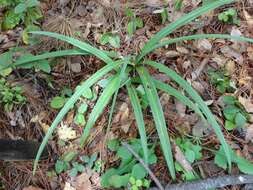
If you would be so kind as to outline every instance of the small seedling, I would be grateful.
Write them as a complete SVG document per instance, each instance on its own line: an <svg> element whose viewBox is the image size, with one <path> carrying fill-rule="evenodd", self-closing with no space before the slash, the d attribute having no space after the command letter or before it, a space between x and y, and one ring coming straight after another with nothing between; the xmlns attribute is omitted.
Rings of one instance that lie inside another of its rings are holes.
<svg viewBox="0 0 253 190"><path fill-rule="evenodd" d="M182 9L183 5L183 0L175 0L174 8L176 11L180 11Z"/></svg>
<svg viewBox="0 0 253 190"><path fill-rule="evenodd" d="M160 14L162 20L162 24L166 24L165 23L168 19L168 12L166 8L161 9L157 10L156 10L152 13L159 14Z"/></svg>
<svg viewBox="0 0 253 190"><path fill-rule="evenodd" d="M240 128L244 127L244 126L249 119L249 115L248 114L243 107L235 97L231 96L225 96L224 95L223 100L224 105L223 114L226 120L225 121L225 128L230 131L236 128Z"/></svg>
<svg viewBox="0 0 253 190"><path fill-rule="evenodd" d="M101 36L100 41L101 44L104 45L108 43L113 47L115 48L119 48L120 46L120 36L116 34L110 32L106 32L108 33L105 33Z"/></svg>
<svg viewBox="0 0 253 190"><path fill-rule="evenodd" d="M54 109L59 109L63 107L65 103L65 97L60 96L56 96L51 100L50 105L50 107Z"/></svg>
<svg viewBox="0 0 253 190"><path fill-rule="evenodd" d="M77 111L74 118L74 122L77 126L78 125L84 126L86 123L85 115L88 109L88 106L87 101L89 100L94 101L92 100L96 100L96 93L89 88L90 89L88 89L84 92L82 93L82 97L80 99L80 104L77 105ZM76 89L77 90L79 89L79 85Z"/></svg>
<svg viewBox="0 0 253 190"><path fill-rule="evenodd" d="M219 14L218 17L219 21L230 24L235 24L239 25L240 23L238 19L237 11L234 9L233 8L229 8L229 9Z"/></svg>
<svg viewBox="0 0 253 190"><path fill-rule="evenodd" d="M148 184L145 178L147 176L147 172L143 167L124 146L120 146L118 140L114 139L108 142L108 148L113 151L116 151L116 154L121 160L120 164L118 168L111 168L106 171L102 176L101 181L101 185L106 188L112 187L116 188L125 187L129 184L130 184L132 190L137 188L137 190L141 187L148 186ZM137 153L138 153L141 158L143 158L143 150L141 146L141 143L139 139L132 139L129 143L133 150ZM149 164L153 164L157 162L157 158L154 152L155 145L153 143L149 149L148 165Z"/></svg>
<svg viewBox="0 0 253 190"><path fill-rule="evenodd" d="M143 109L146 109L148 105L148 99L143 86L141 85L139 85L136 89L138 95L140 99L140 103Z"/></svg>
<svg viewBox="0 0 253 190"><path fill-rule="evenodd" d="M60 94L61 95L56 96L52 99L50 103L50 107L54 109L59 109L63 107L65 103L72 94L72 90L68 88L64 87Z"/></svg>
<svg viewBox="0 0 253 190"><path fill-rule="evenodd" d="M57 160L56 164L55 165L55 170L57 174L59 174L68 171L68 175L72 177L75 177L78 173L82 173L85 169L86 167L93 171L99 172L101 170L102 166L102 162L99 160L97 160L97 158L98 154L96 153L92 154L91 157L85 155L81 156L79 161L77 161L77 153L75 152L69 152L65 154L64 154L61 159Z"/></svg>
<svg viewBox="0 0 253 190"><path fill-rule="evenodd" d="M183 153L187 161L191 164L201 159L202 157L202 152L201 154L202 147L199 145L193 144L189 139L183 138L177 138L175 142ZM175 168L178 172L182 173L182 178L187 181L198 179L200 177L193 171L187 171L177 162L175 162Z"/></svg>
<svg viewBox="0 0 253 190"><path fill-rule="evenodd" d="M81 173L84 171L85 167L81 164L77 162L73 162L72 164L72 168L69 172L69 174L68 172L69 176L73 177L78 176L76 175L80 172Z"/></svg>
<svg viewBox="0 0 253 190"><path fill-rule="evenodd" d="M14 105L20 105L20 106L25 104L26 102L26 97L22 95L23 93L23 91L22 87L18 86L11 86L4 78L0 78L0 103L3 103L5 112L9 112L12 111Z"/></svg>
<svg viewBox="0 0 253 190"><path fill-rule="evenodd" d="M131 37L135 32L137 29L142 28L144 24L143 25L143 20L139 17L137 17L135 13L130 9L127 9L126 12L126 14L129 19L127 26L128 35Z"/></svg>
<svg viewBox="0 0 253 190"><path fill-rule="evenodd" d="M231 81L230 77L227 75L226 75L224 71L219 71L209 70L208 72L211 84L212 84L217 88L218 92L222 93L222 94L226 92L231 93L235 91L236 89L236 87L233 81Z"/></svg>
<svg viewBox="0 0 253 190"><path fill-rule="evenodd" d="M182 179L186 181L190 181L198 179L200 177L196 174L194 173L196 172L191 171L187 171L177 162L175 162L175 170L180 173L181 173L181 175Z"/></svg>
<svg viewBox="0 0 253 190"><path fill-rule="evenodd" d="M189 139L177 138L176 141L176 143L180 148L183 152L185 156L189 163L192 163L202 158L202 152L201 154L202 147L200 145L196 145L192 143Z"/></svg>
<svg viewBox="0 0 253 190"><path fill-rule="evenodd" d="M151 181L146 179L137 179L131 176L129 179L130 189L131 190L139 190L143 188L149 188L150 186Z"/></svg>
<svg viewBox="0 0 253 190"><path fill-rule="evenodd" d="M253 166L250 162L243 158L237 155L233 152L231 152L232 156L231 156L233 164L234 163L235 163L240 171L246 174L253 175ZM219 150L215 152L215 158L214 160L215 164L224 169L228 168L224 152L222 148L219 149Z"/></svg>

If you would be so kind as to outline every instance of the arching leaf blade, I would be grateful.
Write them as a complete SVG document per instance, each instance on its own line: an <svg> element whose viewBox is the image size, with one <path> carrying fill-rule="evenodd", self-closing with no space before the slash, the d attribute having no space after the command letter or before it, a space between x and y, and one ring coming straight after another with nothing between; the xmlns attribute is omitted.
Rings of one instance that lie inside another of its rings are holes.
<svg viewBox="0 0 253 190"><path fill-rule="evenodd" d="M103 51L96 48L92 46L87 43L81 41L74 38L70 37L60 34L52 32L38 31L33 31L29 33L40 35L42 35L54 38L59 40L64 41L87 52L93 55L102 60L106 63L109 64L113 64L113 62L111 58Z"/></svg>
<svg viewBox="0 0 253 190"><path fill-rule="evenodd" d="M103 67L103 68L99 70L89 78L83 83L82 83L80 87L69 99L65 104L58 114L48 130L40 146L37 154L35 159L33 171L34 174L37 167L39 159L48 141L51 137L55 129L67 113L74 105L77 100L78 100L85 90L87 90L103 76L109 72L122 64L122 61L117 61L119 62L114 62L114 64L112 65L107 65Z"/></svg>
<svg viewBox="0 0 253 190"><path fill-rule="evenodd" d="M172 23L165 27L153 36L144 46L142 50L140 55L137 58L137 62L138 62L145 56L153 50L153 47L157 45L160 41L160 40L173 32L177 29L183 26L192 21L198 17L214 9L226 4L229 4L235 1L236 0L217 0L207 4L199 8L198 8L191 12L181 17Z"/></svg>
<svg viewBox="0 0 253 190"><path fill-rule="evenodd" d="M119 74L112 79L108 85L104 90L97 101L91 113L83 131L83 133L81 137L80 138L80 143L81 147L83 147L90 133L91 128L93 127L96 121L103 111L109 102L112 96L117 90L117 85L119 80Z"/></svg>
<svg viewBox="0 0 253 190"><path fill-rule="evenodd" d="M174 71L163 65L159 63L152 61L146 61L145 64L149 65L157 69L161 72L165 74L173 80L188 93L188 94L195 102L201 110L205 116L210 125L212 126L225 152L229 167L230 170L231 168L231 151L232 151L229 146L226 142L223 134L221 129L214 116L209 109L203 100L187 81L186 81Z"/></svg>
<svg viewBox="0 0 253 190"><path fill-rule="evenodd" d="M143 117L141 105L137 94L136 90L130 82L127 85L127 89L130 100L135 116L135 118L137 125L140 136L140 138L143 150L144 156L144 160L146 163L147 165L148 161L148 151L147 138L146 134L145 125Z"/></svg>
<svg viewBox="0 0 253 190"><path fill-rule="evenodd" d="M154 120L157 132L159 137L162 150L169 170L172 178L175 179L175 172L174 163L173 159L171 146L169 137L165 120L162 108L156 88L153 82L151 77L148 72L143 66L137 68L137 71L140 77L146 93L148 101Z"/></svg>

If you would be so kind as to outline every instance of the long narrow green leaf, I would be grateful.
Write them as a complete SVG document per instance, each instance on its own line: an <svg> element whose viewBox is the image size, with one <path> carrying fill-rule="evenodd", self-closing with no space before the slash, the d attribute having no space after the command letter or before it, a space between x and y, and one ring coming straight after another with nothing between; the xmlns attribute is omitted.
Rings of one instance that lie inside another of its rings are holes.
<svg viewBox="0 0 253 190"><path fill-rule="evenodd" d="M146 134L145 125L144 121L141 107L139 99L137 95L137 93L135 89L131 83L129 82L127 85L128 94L130 99L131 104L135 115L135 118L137 125L140 136L142 147L144 155L144 160L148 165L148 153L147 138Z"/></svg>
<svg viewBox="0 0 253 190"><path fill-rule="evenodd" d="M251 38L242 37L238 36L235 36L223 34L195 34L197 35L184 36L164 41L153 47L152 50L174 43L187 40L202 39L214 38L227 39L231 39L243 42L249 42L253 43L253 39Z"/></svg>
<svg viewBox="0 0 253 190"><path fill-rule="evenodd" d="M164 73L173 80L181 86L196 103L198 106L202 111L206 117L209 124L211 124L226 154L227 162L228 160L229 169L231 169L231 151L229 146L226 142L221 129L215 118L205 103L195 90L191 87L192 86L174 71L163 65L153 61L146 61L145 64L149 65L159 70L159 71Z"/></svg>
<svg viewBox="0 0 253 190"><path fill-rule="evenodd" d="M115 92L117 89L117 85L119 80L119 74L112 79L108 85L104 90L97 101L90 115L86 125L83 131L83 133L81 137L80 138L80 143L81 147L83 147L85 142L87 139L90 133L91 128L93 127L96 121L100 115L103 111L106 106L109 102L112 96Z"/></svg>
<svg viewBox="0 0 253 190"><path fill-rule="evenodd" d="M87 52L97 57L102 60L106 63L109 64L113 64L113 62L111 58L103 51L96 48L92 46L87 43L81 41L61 34L50 32L38 31L34 31L29 33L35 34L48 36L56 39L64 41Z"/></svg>
<svg viewBox="0 0 253 190"><path fill-rule="evenodd" d="M80 55L85 55L89 53L79 50L72 49L70 50L66 50L50 52L41 54L42 55L26 56L22 57L17 60L13 64L5 65L1 65L0 71L6 69L10 67L17 67L23 65L27 63L34 62L44 59L59 57L63 56Z"/></svg>
<svg viewBox="0 0 253 190"><path fill-rule="evenodd" d="M184 25L190 22L200 16L210 11L223 5L231 3L235 1L236 0L217 0L213 2L196 9L193 11L181 17L174 22L165 27L161 30L155 35L147 42L142 50L141 54L137 57L137 62L138 62L146 55L151 52L153 47L159 43L161 39L172 33L174 31Z"/></svg>
<svg viewBox="0 0 253 190"><path fill-rule="evenodd" d="M114 94L111 108L109 115L109 117L106 133L107 135L109 131L111 126L113 113L115 108L117 98L119 90L121 86L121 84L124 79L124 75L129 73L127 71L127 73L125 72L128 64L129 64L129 60L124 60L124 64L123 64L121 69L120 71L118 83L116 86L117 89Z"/></svg>
<svg viewBox="0 0 253 190"><path fill-rule="evenodd" d="M201 116L201 118L205 120L205 118L197 105L196 105L187 97L174 88L169 85L162 82L158 80L153 79L153 81L157 89L159 89L167 93L172 96L173 96L179 101L185 105L190 108L196 113Z"/></svg>
<svg viewBox="0 0 253 190"><path fill-rule="evenodd" d="M163 112L162 108L156 88L153 82L151 77L148 72L143 66L137 68L137 71L140 77L145 90L145 92L147 96L149 105L153 116L160 141L162 150L165 157L166 162L172 178L175 179L175 171L172 153L170 141Z"/></svg>
<svg viewBox="0 0 253 190"><path fill-rule="evenodd" d="M83 83L82 83L80 87L70 98L65 104L58 114L48 130L40 146L35 160L33 172L34 174L37 167L39 159L49 139L51 138L52 134L57 126L61 121L67 113L74 105L83 93L83 92L87 90L103 76L109 72L122 64L122 61L118 61L113 64L112 64L104 66L103 68L99 70L89 78Z"/></svg>

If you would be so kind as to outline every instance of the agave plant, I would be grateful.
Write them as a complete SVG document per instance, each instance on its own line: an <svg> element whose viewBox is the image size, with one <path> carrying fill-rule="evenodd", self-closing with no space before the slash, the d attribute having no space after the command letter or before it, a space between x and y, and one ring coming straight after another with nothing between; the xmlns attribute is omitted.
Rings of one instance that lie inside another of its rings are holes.
<svg viewBox="0 0 253 190"><path fill-rule="evenodd" d="M158 94L158 90L163 91L173 96L198 114L212 126L220 142L225 154L230 169L231 167L231 149L226 142L221 129L215 118L203 100L191 86L190 84L174 71L160 63L151 60L147 60L145 57L154 50L169 44L181 41L188 40L208 38L221 38L238 40L253 43L253 39L228 35L216 34L202 34L180 37L164 41L162 39L173 32L180 27L183 26L209 11L226 4L234 2L233 0L217 0L211 3L207 4L185 15L161 30L148 41L138 55L132 55L128 57L115 59L111 57L108 52L99 49L79 40L59 34L50 32L38 31L31 32L32 34L48 36L68 43L78 48L78 50L70 50L58 51L21 59L13 64L16 66L43 59L68 55L92 55L105 62L105 66L99 70L80 85L80 87L65 104L58 114L45 136L38 151L34 165L35 172L40 157L49 139L57 126L68 112L78 100L84 92L97 82L108 73L112 73L113 76L109 83L103 91L90 114L87 122L80 139L80 145L84 146L91 129L113 96L113 107L114 107L117 95L120 88L126 88L129 96L134 113L144 153L145 160L147 163L148 156L147 139L142 111L136 88L140 83L144 88L160 141L161 148L163 152L171 177L175 180L175 172L170 140L165 120L163 111ZM153 78L149 72L147 66L153 67L166 75L176 83L188 94L184 95L170 85ZM112 117L112 110L109 117ZM131 75L135 72L135 76Z"/></svg>

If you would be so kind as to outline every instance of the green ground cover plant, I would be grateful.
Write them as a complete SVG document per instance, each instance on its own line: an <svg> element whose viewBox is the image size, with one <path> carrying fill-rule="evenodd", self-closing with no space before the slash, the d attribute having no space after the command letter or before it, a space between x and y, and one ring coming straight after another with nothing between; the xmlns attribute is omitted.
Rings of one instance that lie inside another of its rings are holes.
<svg viewBox="0 0 253 190"><path fill-rule="evenodd" d="M235 97L231 96L223 96L223 104L224 102L223 114L226 120L225 121L225 128L229 131L231 131L237 128L243 128L247 122L248 120L249 122L250 117L249 115L244 108Z"/></svg>
<svg viewBox="0 0 253 190"><path fill-rule="evenodd" d="M120 159L121 161L119 167L115 168L110 168L102 175L101 180L101 184L102 186L107 188L111 187L118 188L123 187L127 187L127 185L131 185L131 189L138 189L143 186L143 187L147 186L148 182L146 178L148 173L147 172L143 167L134 157L131 152L127 151L129 150L120 144L119 140L115 139L108 141L108 148L112 151L116 152L116 154ZM142 147L141 140L139 139L131 139L129 143L129 146L142 158L144 158L144 153ZM148 146L148 164L154 164L157 162L157 158L154 152L155 145L156 144L152 143Z"/></svg>
<svg viewBox="0 0 253 190"><path fill-rule="evenodd" d="M1 102L4 106L4 110L7 112L11 112L13 108L14 105L24 105L26 102L26 98L23 94L23 91L22 87L18 86L12 86L9 84L7 82L4 78L0 77L0 104Z"/></svg>
<svg viewBox="0 0 253 190"><path fill-rule="evenodd" d="M225 140L221 129L214 116L204 101L185 79L178 75L175 71L164 65L155 61L146 59L146 56L151 53L156 49L170 44L186 40L190 40L208 38L218 38L231 39L253 43L253 39L222 34L199 34L174 38L160 42L163 38L171 34L177 29L185 25L194 20L198 17L218 7L235 2L232 0L218 0L206 4L185 15L163 28L150 39L141 50L138 55L131 55L123 57L112 57L111 53L99 49L89 44L70 37L55 33L42 31L30 32L35 35L41 35L51 37L68 43L79 49L52 52L28 57L22 57L15 62L8 65L0 66L4 69L11 67L18 67L25 64L44 59L54 57L68 55L92 55L105 62L105 66L100 69L86 80L82 82L65 104L56 117L44 138L37 155L34 166L35 171L42 152L55 129L69 111L76 103L83 94L106 75L110 72L111 76L108 83L98 98L95 105L91 111L84 127L82 135L80 139L80 147L84 146L92 128L113 96L113 103L112 108L114 108L118 92L121 88L126 88L127 92L129 96L134 113L141 141L141 145L143 150L143 159L148 165L148 146L145 126L140 99L137 92L137 88L139 85L143 86L149 107L152 114L159 139L160 145L164 155L165 160L171 176L175 181L176 175L170 140L166 123L163 111L158 94L158 90L163 91L174 97L180 101L198 114L211 125L221 144L221 147L224 152L225 160L229 170L231 170L233 153L230 147ZM168 84L157 80L152 77L148 69L150 67L166 75L179 86L180 90L177 89ZM110 118L112 117L113 109L111 109ZM186 95L182 94L181 91L182 89Z"/></svg>
<svg viewBox="0 0 253 190"><path fill-rule="evenodd" d="M41 3L37 0L0 0L0 6L4 11L4 16L2 20L0 22L0 29L5 30L9 30L14 28L20 24L24 24L25 28L22 34L22 38L24 43L28 44L31 39L29 39L28 32L32 30L37 30L39 29L38 24L38 20L40 20L43 16L41 11L39 7L39 3Z"/></svg>
<svg viewBox="0 0 253 190"><path fill-rule="evenodd" d="M229 8L229 9L223 12L218 15L218 20L222 22L230 24L234 24L239 25L240 23L240 21L238 19L238 15L236 10L232 8Z"/></svg>

